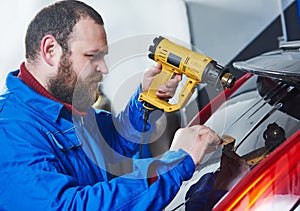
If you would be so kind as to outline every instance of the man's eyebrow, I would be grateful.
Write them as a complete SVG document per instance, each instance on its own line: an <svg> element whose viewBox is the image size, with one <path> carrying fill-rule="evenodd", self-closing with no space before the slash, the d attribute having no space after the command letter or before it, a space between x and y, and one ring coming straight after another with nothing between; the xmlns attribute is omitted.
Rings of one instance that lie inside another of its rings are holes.
<svg viewBox="0 0 300 211"><path fill-rule="evenodd" d="M95 54L103 52L104 54L108 54L105 52L109 51L105 48L101 48L103 49L93 49L87 50L86 49L85 54Z"/></svg>

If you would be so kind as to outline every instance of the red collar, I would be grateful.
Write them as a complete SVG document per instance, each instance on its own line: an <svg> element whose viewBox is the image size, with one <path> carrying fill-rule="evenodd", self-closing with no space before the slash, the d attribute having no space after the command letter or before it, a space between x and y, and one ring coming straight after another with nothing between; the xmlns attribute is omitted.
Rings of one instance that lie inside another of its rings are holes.
<svg viewBox="0 0 300 211"><path fill-rule="evenodd" d="M63 104L69 111L82 116L88 114L85 112L81 112L76 109L70 104L64 103L57 99L48 92L32 75L26 68L25 66L25 62L22 62L20 66L20 71L18 75L18 77L22 79L23 82L40 94L50 99Z"/></svg>

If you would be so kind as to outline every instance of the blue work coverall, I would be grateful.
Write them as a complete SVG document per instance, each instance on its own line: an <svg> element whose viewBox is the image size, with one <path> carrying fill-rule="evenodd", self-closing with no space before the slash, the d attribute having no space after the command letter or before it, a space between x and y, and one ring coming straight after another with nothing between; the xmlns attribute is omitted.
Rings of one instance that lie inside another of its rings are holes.
<svg viewBox="0 0 300 211"><path fill-rule="evenodd" d="M17 77L19 70L9 73L6 82L6 88L0 97L0 210L116 210L161 210L174 198L184 180L190 179L195 169L191 156L182 150L166 152L161 158L133 159L133 171L121 176L113 177L110 173L108 168L109 164L116 163L123 159L134 156L139 150L139 144L143 122L143 109L141 103L137 100L139 91L132 97L125 110L116 116L104 111L97 112L92 108L83 116L73 115L62 104L45 97L26 85L21 79ZM147 179L151 171L155 171L158 179L151 184Z"/></svg>

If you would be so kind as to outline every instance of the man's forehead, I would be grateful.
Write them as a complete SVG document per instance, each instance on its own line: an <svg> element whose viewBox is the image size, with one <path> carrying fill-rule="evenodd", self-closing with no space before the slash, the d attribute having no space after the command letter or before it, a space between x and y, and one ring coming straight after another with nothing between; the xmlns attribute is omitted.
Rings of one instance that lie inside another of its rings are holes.
<svg viewBox="0 0 300 211"><path fill-rule="evenodd" d="M70 39L71 43L75 43L85 45L87 49L88 48L101 50L100 49L108 48L107 47L107 41L106 34L105 30L103 26L96 23L93 19L89 18L83 18L78 21L74 27L72 35L72 38Z"/></svg>

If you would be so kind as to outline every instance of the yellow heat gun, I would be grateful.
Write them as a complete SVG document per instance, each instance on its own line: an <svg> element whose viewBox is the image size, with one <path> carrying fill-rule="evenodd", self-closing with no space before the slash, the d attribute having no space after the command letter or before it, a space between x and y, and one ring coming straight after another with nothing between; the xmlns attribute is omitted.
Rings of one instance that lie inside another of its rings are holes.
<svg viewBox="0 0 300 211"><path fill-rule="evenodd" d="M176 111L184 107L192 95L196 86L200 83L205 83L213 85L218 89L222 87L231 88L235 81L235 77L230 73L228 69L218 65L216 61L206 56L188 49L182 46L178 45L163 37L160 36L153 39L154 45L150 46L149 51L149 57L162 65L162 70L153 80L148 91L140 93L139 97L139 101L144 102L145 107L148 109L153 110L149 104L166 112L171 112ZM187 80L179 94L177 103L173 104L157 97L156 94L158 88L172 78L176 74L183 74L187 76Z"/></svg>

